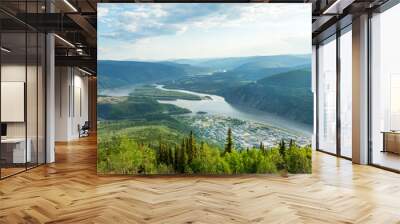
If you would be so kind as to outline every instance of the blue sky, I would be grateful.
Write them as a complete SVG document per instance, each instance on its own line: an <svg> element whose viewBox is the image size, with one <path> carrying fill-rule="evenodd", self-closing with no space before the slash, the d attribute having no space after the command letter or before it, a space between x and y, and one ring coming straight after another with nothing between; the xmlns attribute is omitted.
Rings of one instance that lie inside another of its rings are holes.
<svg viewBox="0 0 400 224"><path fill-rule="evenodd" d="M98 58L102 60L166 60L188 58L209 58L288 54L311 54L311 4L270 4L258 3L236 4L218 3L205 4L165 3L161 4L149 3L98 3Z"/></svg>

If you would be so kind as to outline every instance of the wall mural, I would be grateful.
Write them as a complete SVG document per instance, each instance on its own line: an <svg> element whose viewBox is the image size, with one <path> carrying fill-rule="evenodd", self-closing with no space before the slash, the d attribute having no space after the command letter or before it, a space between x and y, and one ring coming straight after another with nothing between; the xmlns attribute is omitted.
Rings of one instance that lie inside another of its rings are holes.
<svg viewBox="0 0 400 224"><path fill-rule="evenodd" d="M254 3L232 4L220 3L202 4L104 3L98 5L98 158L98 174L127 174L132 175L165 174L212 174L281 173L311 173L311 137L313 121L313 96L311 90L311 4L272 4Z"/></svg>

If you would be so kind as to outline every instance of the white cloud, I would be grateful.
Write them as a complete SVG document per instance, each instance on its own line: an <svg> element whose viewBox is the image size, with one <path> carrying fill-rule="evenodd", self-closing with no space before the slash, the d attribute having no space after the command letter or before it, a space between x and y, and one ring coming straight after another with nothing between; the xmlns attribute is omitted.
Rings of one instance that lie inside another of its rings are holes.
<svg viewBox="0 0 400 224"><path fill-rule="evenodd" d="M97 10L98 10L98 18L101 19L102 19L102 18L107 16L109 12L109 9L104 7L100 7L100 5Z"/></svg>
<svg viewBox="0 0 400 224"><path fill-rule="evenodd" d="M152 10L151 8L152 15L156 17L157 18L159 18L164 17L168 15L168 12L163 9L162 5L158 4L153 4L155 5L151 5Z"/></svg>
<svg viewBox="0 0 400 224"><path fill-rule="evenodd" d="M252 3L248 4L221 4L221 7L214 8L215 4L122 4L118 11L111 9L107 16L101 20L106 22L100 23L99 30L101 44L107 44L112 45L113 51L103 55L99 55L99 58L118 59L131 59L154 60L176 58L241 56L279 54L295 54L310 53L311 39L311 8L309 4L273 4Z"/></svg>
<svg viewBox="0 0 400 224"><path fill-rule="evenodd" d="M274 4L253 3L249 4L236 4L228 10L223 10L207 16L206 17L202 17L196 20L187 22L186 25L204 29L237 27L242 26L249 26L255 23L269 25L281 26L288 23L293 23L294 20L299 19L299 16L303 16L305 10L308 6L305 4L295 4L291 5L285 4Z"/></svg>
<svg viewBox="0 0 400 224"><path fill-rule="evenodd" d="M188 26L186 25L179 25L181 26L177 26L177 33L175 34L179 35L182 35L183 34L188 30Z"/></svg>

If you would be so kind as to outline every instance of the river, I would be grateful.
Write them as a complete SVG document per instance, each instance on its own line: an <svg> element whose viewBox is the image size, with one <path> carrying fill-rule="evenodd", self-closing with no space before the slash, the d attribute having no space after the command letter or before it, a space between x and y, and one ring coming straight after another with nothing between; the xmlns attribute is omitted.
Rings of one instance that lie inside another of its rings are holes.
<svg viewBox="0 0 400 224"><path fill-rule="evenodd" d="M238 119L243 120L247 120L255 122L263 123L288 130L289 131L294 131L301 134L305 136L311 136L312 132L312 126L306 125L298 122L292 121L276 115L262 111L246 107L234 106L225 101L223 97L215 95L207 94L185 90L175 89L166 89L161 85L157 85L157 88L168 91L177 91L190 94L197 95L201 97L209 96L212 99L197 100L199 101L191 100L184 100L180 99L173 101L167 101L159 100L160 103L164 103L173 104L180 107L188 109L192 111L192 113L196 113L200 111L210 114L220 115Z"/></svg>

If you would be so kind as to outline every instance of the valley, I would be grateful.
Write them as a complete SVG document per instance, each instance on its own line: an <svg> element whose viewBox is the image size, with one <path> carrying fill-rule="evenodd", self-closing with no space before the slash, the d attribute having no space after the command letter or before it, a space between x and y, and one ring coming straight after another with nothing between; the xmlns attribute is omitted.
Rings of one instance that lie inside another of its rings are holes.
<svg viewBox="0 0 400 224"><path fill-rule="evenodd" d="M169 127L170 131L183 135L190 130L194 132L196 136L207 141L211 142L216 145L223 146L228 128L232 128L234 135L235 145L237 149L243 149L257 147L261 142L266 146L270 147L274 146L282 139L286 141L294 140L298 145L306 145L310 144L310 136L311 130L308 131L307 127L299 123L287 121L268 113L254 110L241 110L232 106L224 100L224 98L216 95L199 93L185 90L173 90L167 89L159 85L152 86L146 85L147 86L137 87L127 96L115 96L101 97L99 100L99 106L100 110L99 115L101 120L133 120L142 122L136 122L135 126L149 126L153 127L156 123L159 127L165 126ZM146 128L141 128L141 136ZM169 125L165 123L174 123L174 125Z"/></svg>
<svg viewBox="0 0 400 224"><path fill-rule="evenodd" d="M293 172L309 172L310 147L311 141L312 103L310 70L307 65L308 58L304 56L293 56L265 57L256 57L201 60L184 60L179 63L175 61L161 62L136 62L100 61L107 75L99 80L100 90L98 99L99 143L102 148L99 152L99 168L105 172L118 171L117 163L110 164L110 160L102 160L111 156L119 163L125 163L122 158L140 158L137 165L133 166L131 171L121 170L116 172L151 173L182 173L201 172L204 168L209 172L235 173L276 172L282 169L288 169L289 164L281 164L291 160L282 149L292 153L291 156L303 158L304 164L288 171ZM244 163L248 156L254 163L252 170L241 170L233 164ZM115 83L107 83L114 69L118 78ZM195 158L205 160L206 167L197 165ZM232 154L225 152L237 153L237 158ZM136 71L131 76L129 71ZM119 65L118 70L112 68ZM281 151L276 154L279 147ZM200 157L203 152L205 157Z"/></svg>

